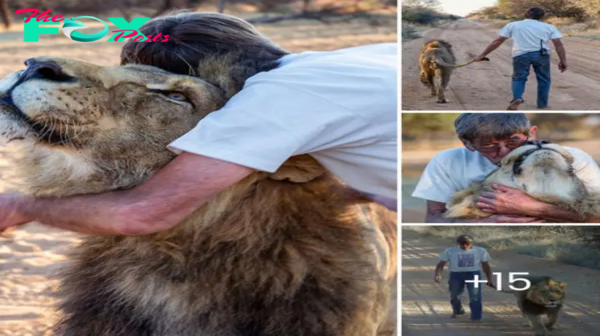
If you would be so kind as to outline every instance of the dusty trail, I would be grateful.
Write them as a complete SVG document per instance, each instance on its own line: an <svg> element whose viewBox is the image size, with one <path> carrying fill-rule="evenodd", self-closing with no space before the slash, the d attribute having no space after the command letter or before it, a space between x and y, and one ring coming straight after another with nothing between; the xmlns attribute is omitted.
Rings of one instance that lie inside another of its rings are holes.
<svg viewBox="0 0 600 336"><path fill-rule="evenodd" d="M511 40L506 41L502 46L489 55L490 62L477 63L454 70L447 95L450 104L438 104L427 88L419 82L418 55L424 41L431 39L444 39L452 44L459 62L470 59L474 55L481 53L490 42L497 37L495 29L479 22L463 19L442 25L426 32L424 37L403 43L402 60L402 110L505 110L512 97L510 86L512 73ZM548 110L600 110L600 41L566 36L563 40L566 48L569 70L562 74L557 69L558 59L555 52L552 53L552 85ZM531 70L524 98L526 102L519 107L523 110L537 110L535 105L537 86L534 74Z"/></svg>
<svg viewBox="0 0 600 336"><path fill-rule="evenodd" d="M533 331L521 316L513 296L509 294L499 293L487 287L483 289L484 317L483 322L475 324L468 321L468 300L463 298L467 315L455 320L448 318L452 314L447 287L447 271L444 272L442 284L433 283L433 273L440 254L444 248L452 246L453 241L432 237L425 237L408 229L403 229L402 267L402 336L479 336L532 335ZM492 272L503 272L503 285L507 284L504 274L508 272L528 272L532 274L543 274L552 276L561 281L567 281L567 300L552 336L574 336L597 335L600 328L600 271L553 262L505 251L498 252L488 249L492 257Z"/></svg>

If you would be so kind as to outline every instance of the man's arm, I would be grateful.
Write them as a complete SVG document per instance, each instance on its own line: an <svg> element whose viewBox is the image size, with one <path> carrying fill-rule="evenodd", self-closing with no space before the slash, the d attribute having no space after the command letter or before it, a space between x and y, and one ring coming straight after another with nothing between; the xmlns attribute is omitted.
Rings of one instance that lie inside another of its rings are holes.
<svg viewBox="0 0 600 336"><path fill-rule="evenodd" d="M476 61L480 61L493 51L496 49L505 42L508 38L503 36L500 36L493 41L492 41L480 55L474 58Z"/></svg>
<svg viewBox="0 0 600 336"><path fill-rule="evenodd" d="M482 261L481 263L484 274L485 274L489 284L493 284L492 280L492 273L490 264L486 261Z"/></svg>
<svg viewBox="0 0 600 336"><path fill-rule="evenodd" d="M552 39L555 49L558 55L560 61L558 66L560 71L563 72L567 70L566 50L562 41L560 38L555 38L557 39Z"/></svg>
<svg viewBox="0 0 600 336"><path fill-rule="evenodd" d="M38 221L50 226L86 234L101 235L144 235L165 230L178 224L214 195L249 175L253 170L243 166L203 156L187 153L183 153L144 183L130 190L109 192L100 194L76 196L61 198L38 198L15 195L0 194L0 228L22 224L32 221Z"/></svg>
<svg viewBox="0 0 600 336"><path fill-rule="evenodd" d="M540 218L524 216L515 216L495 215L485 218L470 219L454 218L445 218L444 215L446 208L445 203L427 200L427 214L425 220L426 223L527 223L538 222Z"/></svg>
<svg viewBox="0 0 600 336"><path fill-rule="evenodd" d="M440 282L441 280L441 274L443 270L445 265L448 262L444 261L440 261L436 266L434 276L434 281L436 282Z"/></svg>
<svg viewBox="0 0 600 336"><path fill-rule="evenodd" d="M483 212L510 214L537 217L550 221L556 222L577 223L600 223L600 218L594 218L579 215L569 210L563 209L551 204L542 202L532 198L521 190L499 185L492 186L500 193L488 192L482 193L478 200L477 205Z"/></svg>

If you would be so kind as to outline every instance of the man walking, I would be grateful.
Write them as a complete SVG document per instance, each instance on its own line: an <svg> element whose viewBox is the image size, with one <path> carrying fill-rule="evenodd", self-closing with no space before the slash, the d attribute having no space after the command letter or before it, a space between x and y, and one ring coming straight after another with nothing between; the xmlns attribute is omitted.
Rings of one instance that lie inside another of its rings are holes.
<svg viewBox="0 0 600 336"><path fill-rule="evenodd" d="M490 257L486 249L481 247L473 246L473 238L468 235L462 235L457 238L458 246L447 248L441 255L441 260L436 267L434 281L440 284L441 280L441 274L446 263L449 263L449 289L451 298L450 302L453 310L452 318L456 318L459 315L465 314L462 304L461 299L465 287L467 288L472 321L480 321L482 318L482 284L473 281L482 280L481 273L482 268L488 281L486 285L494 288L495 286L492 281L492 272L489 263Z"/></svg>
<svg viewBox="0 0 600 336"><path fill-rule="evenodd" d="M559 70L563 72L567 70L566 52L561 39L562 35L555 26L541 21L546 13L542 8L535 7L528 10L524 20L512 22L503 27L498 33L499 37L492 42L480 55L474 58L475 61L480 61L503 43L510 38L514 40L512 53L513 59L513 65L512 88L513 98L507 109L512 110L517 110L519 105L524 103L523 96L530 68L533 67L538 84L537 97L537 107L541 109L548 106L549 95L551 83L550 58L550 48L547 42L552 41L560 60L558 66Z"/></svg>

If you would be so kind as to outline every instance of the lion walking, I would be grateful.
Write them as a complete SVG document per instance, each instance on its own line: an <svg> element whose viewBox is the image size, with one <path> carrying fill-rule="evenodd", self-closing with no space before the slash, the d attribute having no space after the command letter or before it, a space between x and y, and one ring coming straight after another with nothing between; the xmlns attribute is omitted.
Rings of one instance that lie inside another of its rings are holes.
<svg viewBox="0 0 600 336"><path fill-rule="evenodd" d="M475 60L471 60L461 64L456 64L456 58L453 51L452 46L449 42L442 40L432 40L425 43L419 55L420 79L425 86L431 89L431 96L437 96L437 103L447 103L448 101L445 96L445 90L447 89L452 73L455 68L463 67L471 64ZM487 61L490 59L484 58L483 60Z"/></svg>
<svg viewBox="0 0 600 336"><path fill-rule="evenodd" d="M528 276L523 278L529 280L530 286L526 290L518 291L512 291L504 290L500 292L513 294L517 299L517 304L522 314L529 322L535 333L535 336L545 336L549 335L548 330L552 329L558 320L558 315L563 306L566 297L565 290L567 283L557 281L548 276ZM547 316L548 320L546 323L542 319L543 314Z"/></svg>

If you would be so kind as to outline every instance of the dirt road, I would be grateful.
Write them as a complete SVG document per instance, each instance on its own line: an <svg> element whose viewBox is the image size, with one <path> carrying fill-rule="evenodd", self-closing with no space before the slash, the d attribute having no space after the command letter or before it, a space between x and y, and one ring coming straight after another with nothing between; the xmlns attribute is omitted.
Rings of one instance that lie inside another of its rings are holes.
<svg viewBox="0 0 600 336"><path fill-rule="evenodd" d="M463 300L467 314L456 320L448 318L452 314L447 287L447 272L444 273L442 284L437 284L432 281L435 266L439 260L439 255L445 248L453 245L453 241L431 237L425 237L408 229L403 229L402 266L402 326L403 336L481 336L530 335L534 333L521 316L513 296L509 294L501 293L487 287L483 289L484 318L481 323L472 323L468 321L468 298ZM600 271L562 264L505 251L498 252L488 249L493 260L491 263L493 272L502 272L503 276L508 272L528 272L532 274L553 276L558 280L567 282L567 300L552 336L586 336L597 335L600 328ZM503 279L503 284L508 284L507 279Z"/></svg>
<svg viewBox="0 0 600 336"><path fill-rule="evenodd" d="M482 23L463 19L439 26L426 32L424 37L403 43L402 62L402 90L403 110L505 110L512 97L511 90L512 60L511 54L512 40L507 41L490 55L490 62L477 63L455 70L451 79L447 96L451 103L437 104L435 97L430 96L430 91L419 82L418 55L425 40L442 38L452 44L458 61L468 60L473 56L482 52L488 44L496 38L497 30ZM565 37L563 41L566 47L569 70L562 74L557 69L558 59L555 52L552 53L552 85L548 110L600 110L600 41L574 37ZM536 94L537 86L533 72L531 71L524 98L526 102L519 108L525 110L536 110Z"/></svg>

